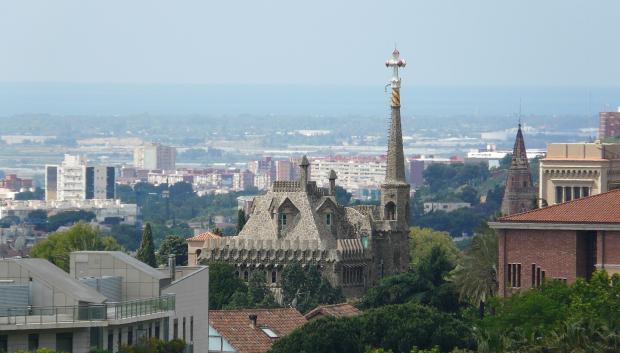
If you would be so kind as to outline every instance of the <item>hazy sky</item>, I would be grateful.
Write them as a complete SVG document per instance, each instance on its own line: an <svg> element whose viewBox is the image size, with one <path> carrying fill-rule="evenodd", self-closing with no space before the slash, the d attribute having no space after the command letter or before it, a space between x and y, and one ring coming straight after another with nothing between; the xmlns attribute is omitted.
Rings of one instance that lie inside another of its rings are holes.
<svg viewBox="0 0 620 353"><path fill-rule="evenodd" d="M580 86L617 85L620 77L620 50L618 18L620 14L620 0L459 0L389 1L285 0L281 1L199 0L194 1L120 0L0 0L0 81L83 82L245 84L321 84L376 85L385 81L388 75L383 63L390 53L395 41L409 65L404 76L409 85L558 85Z"/></svg>

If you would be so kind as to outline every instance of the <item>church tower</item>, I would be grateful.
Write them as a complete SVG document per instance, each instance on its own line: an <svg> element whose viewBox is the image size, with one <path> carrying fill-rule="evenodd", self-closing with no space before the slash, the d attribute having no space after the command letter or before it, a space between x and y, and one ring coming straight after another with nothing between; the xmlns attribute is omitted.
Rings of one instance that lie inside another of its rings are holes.
<svg viewBox="0 0 620 353"><path fill-rule="evenodd" d="M407 271L409 266L409 209L410 187L405 178L404 156L401 124L400 103L400 94L401 80L399 76L399 69L404 68L406 64L401 58L398 50L394 49L392 56L385 65L393 70L393 74L388 84L391 88L391 110L388 141L387 164L385 180L381 187L381 198L379 208L374 222L375 228L371 244L373 260L373 267L371 275L371 282L375 283L383 277Z"/></svg>
<svg viewBox="0 0 620 353"><path fill-rule="evenodd" d="M400 103L400 93L401 79L399 76L399 69L405 67L406 63L401 58L398 50L394 49L392 56L386 63L386 67L391 67L393 70L393 75L388 84L391 88L391 115L388 140L387 163L385 183L381 185L381 209L382 221L389 222L391 230L408 231L409 203L410 186L406 181L405 174L403 144L401 124Z"/></svg>
<svg viewBox="0 0 620 353"><path fill-rule="evenodd" d="M527 157L525 145L520 122L518 128L512 156L512 161L507 173L504 196L502 201L501 210L502 215L508 215L527 211L534 208L536 195L536 191L532 183L532 178Z"/></svg>

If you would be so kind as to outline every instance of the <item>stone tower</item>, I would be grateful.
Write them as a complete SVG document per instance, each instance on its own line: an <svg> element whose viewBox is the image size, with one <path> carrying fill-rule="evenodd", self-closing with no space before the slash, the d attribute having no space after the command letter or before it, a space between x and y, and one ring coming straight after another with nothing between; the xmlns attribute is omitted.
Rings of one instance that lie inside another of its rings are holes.
<svg viewBox="0 0 620 353"><path fill-rule="evenodd" d="M508 170L505 187L505 191L501 207L501 214L506 215L528 211L534 208L536 195L536 191L532 183L532 178L527 157L523 136L521 128L521 124L519 124L513 151L511 165Z"/></svg>
<svg viewBox="0 0 620 353"><path fill-rule="evenodd" d="M393 69L393 75L389 82L391 89L391 114L388 140L387 163L385 182L381 186L381 199L379 212L381 219L376 223L377 235L373 240L373 255L380 260L374 262L378 265L376 274L380 277L406 271L409 264L408 246L410 185L406 182L405 175L404 158L400 108L400 92L401 80L399 76L399 69L405 67L406 63L401 58L398 50L394 49L391 58L386 62L386 66Z"/></svg>

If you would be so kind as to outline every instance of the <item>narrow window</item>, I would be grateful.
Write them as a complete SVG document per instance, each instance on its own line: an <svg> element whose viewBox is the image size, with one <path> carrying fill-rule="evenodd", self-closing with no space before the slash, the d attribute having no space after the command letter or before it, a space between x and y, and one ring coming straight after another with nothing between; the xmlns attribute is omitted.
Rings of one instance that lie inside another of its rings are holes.
<svg viewBox="0 0 620 353"><path fill-rule="evenodd" d="M584 197L588 197L590 193L590 191L589 187L582 187L582 196Z"/></svg>
<svg viewBox="0 0 620 353"><path fill-rule="evenodd" d="M133 328L131 327L128 328L127 339L127 345L131 346L132 344L133 346Z"/></svg>
<svg viewBox="0 0 620 353"><path fill-rule="evenodd" d="M281 213L280 216L280 225L283 227L287 225L287 215L285 213Z"/></svg>
<svg viewBox="0 0 620 353"><path fill-rule="evenodd" d="M332 217L331 213L327 213L326 216L326 225L331 226L332 222Z"/></svg>
<svg viewBox="0 0 620 353"><path fill-rule="evenodd" d="M249 279L249 273L246 269L246 271L244 271L244 275L243 276L245 282L246 280L246 283Z"/></svg>
<svg viewBox="0 0 620 353"><path fill-rule="evenodd" d="M537 267L536 270L536 285L539 286L540 286L541 282L541 271L540 267Z"/></svg>
<svg viewBox="0 0 620 353"><path fill-rule="evenodd" d="M563 202L563 187L559 186L558 185L555 189L555 203L558 204Z"/></svg>
<svg viewBox="0 0 620 353"><path fill-rule="evenodd" d="M573 200L572 199L572 188L570 187L566 187L564 188L565 196L565 202Z"/></svg>
<svg viewBox="0 0 620 353"><path fill-rule="evenodd" d="M190 316L190 342L193 342L194 324L193 316Z"/></svg>
<svg viewBox="0 0 620 353"><path fill-rule="evenodd" d="M183 317L182 324L182 337L183 341L186 341L186 319L187 318Z"/></svg>
<svg viewBox="0 0 620 353"><path fill-rule="evenodd" d="M532 288L536 287L536 265L534 264L532 264L531 269L531 286Z"/></svg>
<svg viewBox="0 0 620 353"><path fill-rule="evenodd" d="M178 339L178 318L175 318L173 322L173 339Z"/></svg>
<svg viewBox="0 0 620 353"><path fill-rule="evenodd" d="M275 270L271 272L271 283L276 283L277 281L277 273Z"/></svg>
<svg viewBox="0 0 620 353"><path fill-rule="evenodd" d="M573 187L573 198L576 199L581 198L581 187Z"/></svg>
<svg viewBox="0 0 620 353"><path fill-rule="evenodd" d="M517 287L521 288L521 264L518 264L516 265L517 269Z"/></svg>

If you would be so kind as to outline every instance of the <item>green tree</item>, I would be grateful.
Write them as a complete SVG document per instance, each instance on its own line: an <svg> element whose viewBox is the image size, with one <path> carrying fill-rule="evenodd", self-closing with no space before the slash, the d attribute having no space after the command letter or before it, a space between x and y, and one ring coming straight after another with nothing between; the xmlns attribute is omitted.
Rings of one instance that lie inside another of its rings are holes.
<svg viewBox="0 0 620 353"><path fill-rule="evenodd" d="M240 233L244 226L246 222L245 212L243 209L239 209L237 212L237 226L236 231L237 229L237 234Z"/></svg>
<svg viewBox="0 0 620 353"><path fill-rule="evenodd" d="M160 265L166 265L168 262L168 257L171 253L175 255L175 261L176 265L186 266L188 262L187 245L185 238L177 235L171 235L166 237L159 247L157 255L157 260Z"/></svg>
<svg viewBox="0 0 620 353"><path fill-rule="evenodd" d="M154 244L152 232L150 223L147 223L143 231L140 247L137 252L136 257L139 260L153 267L156 267L155 245Z"/></svg>
<svg viewBox="0 0 620 353"><path fill-rule="evenodd" d="M475 344L473 332L470 326L452 315L440 312L433 308L413 303L399 305L392 305L366 311L361 316L339 318L327 317L312 321L275 342L272 348L271 353L298 352L311 352L316 353L339 352L362 353L369 347L381 348L383 351L408 352L415 348L428 349L435 347L442 352L448 352L456 348L474 348Z"/></svg>
<svg viewBox="0 0 620 353"><path fill-rule="evenodd" d="M460 308L457 291L453 285L445 279L454 268L454 264L440 245L435 245L427 252L409 272L383 278L378 285L370 288L361 300L359 307L364 308L374 308L394 304L400 304L412 302L433 306L443 311L456 312Z"/></svg>
<svg viewBox="0 0 620 353"><path fill-rule="evenodd" d="M451 236L446 232L438 231L428 228L412 227L410 230L410 255L411 267L416 267L421 260L429 257L432 249L435 247L440 247L445 253L447 258L452 264L456 265L460 253L453 241Z"/></svg>
<svg viewBox="0 0 620 353"><path fill-rule="evenodd" d="M121 250L121 248L113 237L109 236L105 236L97 229L85 223L81 222L64 231L51 233L48 238L36 244L32 249L31 256L46 259L68 272L69 270L69 256L71 252L76 251L88 250L111 251Z"/></svg>
<svg viewBox="0 0 620 353"><path fill-rule="evenodd" d="M212 263L214 264L209 264L209 310L219 310L230 304L233 295L238 292L243 293L245 298L247 298L247 287L235 273L234 267L228 264ZM241 294L237 294L237 299L238 301Z"/></svg>
<svg viewBox="0 0 620 353"><path fill-rule="evenodd" d="M281 278L282 278L281 284L283 299L285 305L291 305L301 312L306 312L321 304L333 304L345 301L340 288L334 288L326 279L322 278L320 272L316 266L310 266L307 271L304 271L298 262L293 262L284 268Z"/></svg>
<svg viewBox="0 0 620 353"><path fill-rule="evenodd" d="M489 298L496 295L498 288L497 274L498 260L498 240L497 236L493 230L488 229L483 233L479 234L474 237L469 248L461 260L458 267L454 270L452 275L454 283L458 289L461 300L466 300L479 307L479 314L481 318L484 314L485 310L485 305Z"/></svg>

